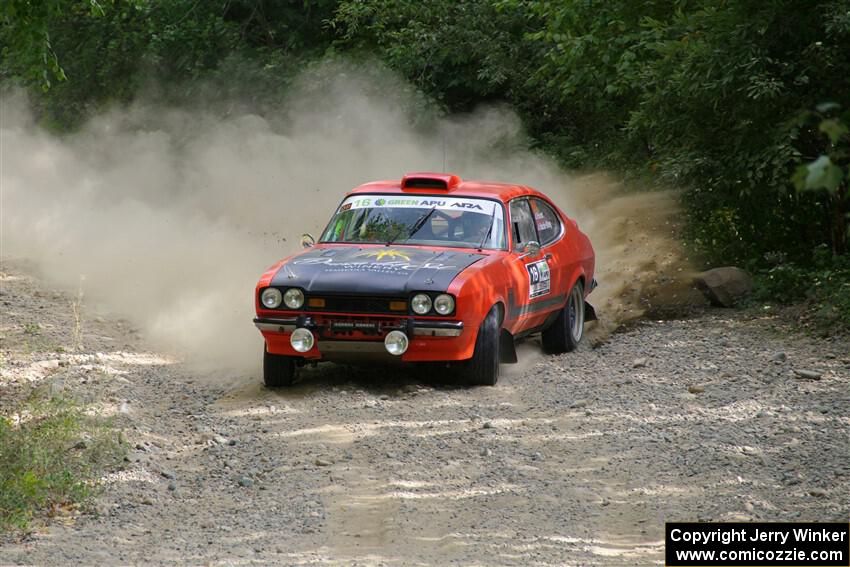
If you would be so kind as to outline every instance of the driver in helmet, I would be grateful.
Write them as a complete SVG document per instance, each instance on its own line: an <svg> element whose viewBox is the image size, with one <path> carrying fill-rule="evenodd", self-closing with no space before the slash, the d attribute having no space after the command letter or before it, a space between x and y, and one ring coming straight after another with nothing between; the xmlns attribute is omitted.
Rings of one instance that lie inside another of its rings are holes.
<svg viewBox="0 0 850 567"><path fill-rule="evenodd" d="M491 220L488 216L481 214L469 212L465 212L461 217L461 224L463 231L462 240L466 242L472 242L479 243L484 239L486 234L489 229Z"/></svg>

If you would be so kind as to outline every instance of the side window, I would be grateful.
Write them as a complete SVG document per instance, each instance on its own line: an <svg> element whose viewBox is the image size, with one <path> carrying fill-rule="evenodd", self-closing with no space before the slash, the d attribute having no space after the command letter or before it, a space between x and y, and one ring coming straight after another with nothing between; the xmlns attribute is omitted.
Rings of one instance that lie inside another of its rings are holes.
<svg viewBox="0 0 850 567"><path fill-rule="evenodd" d="M510 207L511 219L511 227L514 243L516 250L529 241L537 241L537 235L534 227L534 223L528 200L524 199L511 201Z"/></svg>
<svg viewBox="0 0 850 567"><path fill-rule="evenodd" d="M547 244L555 240L561 232L561 222L556 212L546 203L539 199L533 198L531 201L535 224L540 240L541 245Z"/></svg>

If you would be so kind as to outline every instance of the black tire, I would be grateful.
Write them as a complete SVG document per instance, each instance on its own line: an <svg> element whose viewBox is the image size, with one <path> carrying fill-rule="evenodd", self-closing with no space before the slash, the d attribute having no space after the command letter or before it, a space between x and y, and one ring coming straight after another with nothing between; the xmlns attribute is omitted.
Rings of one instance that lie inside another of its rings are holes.
<svg viewBox="0 0 850 567"><path fill-rule="evenodd" d="M559 354L575 350L581 341L584 333L585 313L583 287L582 280L578 280L569 293L566 305L562 309L552 325L542 332L542 342L544 350L550 354Z"/></svg>
<svg viewBox="0 0 850 567"><path fill-rule="evenodd" d="M265 385L270 388L275 388L293 385L297 375L297 358L290 356L271 354L264 347L264 356L263 373Z"/></svg>
<svg viewBox="0 0 850 567"><path fill-rule="evenodd" d="M470 385L482 385L493 386L497 383L499 376L500 346L499 338L501 322L499 307L494 306L489 312L480 326L472 357L464 366L464 372L466 383Z"/></svg>

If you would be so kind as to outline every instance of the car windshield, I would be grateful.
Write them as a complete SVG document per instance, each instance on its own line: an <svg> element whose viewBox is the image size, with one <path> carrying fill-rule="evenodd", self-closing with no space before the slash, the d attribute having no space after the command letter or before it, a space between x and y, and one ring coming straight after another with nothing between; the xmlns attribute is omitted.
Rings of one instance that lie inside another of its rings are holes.
<svg viewBox="0 0 850 567"><path fill-rule="evenodd" d="M485 199L436 196L354 195L343 202L322 235L321 242L370 243L402 243L406 244L493 249L504 249L505 243L503 208L499 203Z"/></svg>

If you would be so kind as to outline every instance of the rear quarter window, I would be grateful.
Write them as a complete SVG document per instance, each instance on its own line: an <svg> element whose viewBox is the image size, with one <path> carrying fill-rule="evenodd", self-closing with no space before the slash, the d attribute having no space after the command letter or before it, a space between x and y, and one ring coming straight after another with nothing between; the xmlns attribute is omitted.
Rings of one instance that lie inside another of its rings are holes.
<svg viewBox="0 0 850 567"><path fill-rule="evenodd" d="M548 203L536 198L531 198L531 203L534 221L540 240L540 244L543 245L553 242L561 234L562 228L561 220L559 216Z"/></svg>

